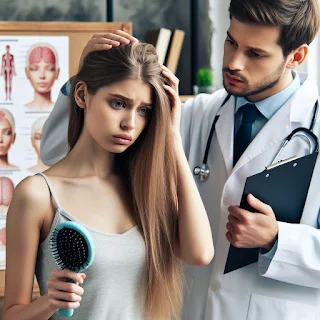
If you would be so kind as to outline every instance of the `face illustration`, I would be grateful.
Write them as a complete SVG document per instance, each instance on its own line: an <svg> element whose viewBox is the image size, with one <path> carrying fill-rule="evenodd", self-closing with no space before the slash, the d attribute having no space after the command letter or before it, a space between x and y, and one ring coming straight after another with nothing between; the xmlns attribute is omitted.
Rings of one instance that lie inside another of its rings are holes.
<svg viewBox="0 0 320 320"><path fill-rule="evenodd" d="M30 52L25 70L26 71L26 75L36 92L43 93L50 92L55 81L59 75L59 68L57 68L56 55L49 47L43 46L36 47Z"/></svg>
<svg viewBox="0 0 320 320"><path fill-rule="evenodd" d="M224 48L223 71L223 80L225 89L233 95L253 97L252 102L256 98L262 99L275 93L282 84L287 63L287 59L283 56L282 48L277 44L280 32L278 27L265 26L242 23L234 18L232 18L230 26L227 32Z"/></svg>
<svg viewBox="0 0 320 320"><path fill-rule="evenodd" d="M10 49L10 47L11 46L7 45L6 45L5 49L6 47L6 52L9 53Z"/></svg>
<svg viewBox="0 0 320 320"><path fill-rule="evenodd" d="M40 128L36 128L33 133L31 139L32 145L35 150L36 154L37 152L38 158L40 155L40 146L42 134L42 127L38 127Z"/></svg>
<svg viewBox="0 0 320 320"><path fill-rule="evenodd" d="M8 152L11 146L14 142L15 138L15 134L12 129L12 127L9 121L4 117L3 116L0 120L0 156L2 156L8 154Z"/></svg>
<svg viewBox="0 0 320 320"><path fill-rule="evenodd" d="M152 108L152 91L150 85L145 83L140 80L125 80L109 86L100 88L95 95L86 94L85 127L91 136L99 146L108 151L114 153L121 153L134 143L146 126L150 117Z"/></svg>

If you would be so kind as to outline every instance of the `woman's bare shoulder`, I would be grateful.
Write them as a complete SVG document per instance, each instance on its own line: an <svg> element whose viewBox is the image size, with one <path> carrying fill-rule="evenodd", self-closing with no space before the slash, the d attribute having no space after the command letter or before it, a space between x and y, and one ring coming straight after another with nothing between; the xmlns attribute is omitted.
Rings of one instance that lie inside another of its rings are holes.
<svg viewBox="0 0 320 320"><path fill-rule="evenodd" d="M11 209L15 209L19 208L25 212L27 211L31 213L34 210L39 213L41 212L43 213L51 209L50 194L48 187L44 178L39 175L36 175L27 177L20 182L16 187L13 196L12 200L9 211L13 211Z"/></svg>

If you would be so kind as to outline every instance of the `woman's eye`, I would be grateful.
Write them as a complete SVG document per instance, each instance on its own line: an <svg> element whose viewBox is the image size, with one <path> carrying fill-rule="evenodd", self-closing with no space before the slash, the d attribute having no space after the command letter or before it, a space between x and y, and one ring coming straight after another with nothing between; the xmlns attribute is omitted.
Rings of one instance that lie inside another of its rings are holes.
<svg viewBox="0 0 320 320"><path fill-rule="evenodd" d="M119 109L124 107L124 103L121 101L111 101L111 106L116 109Z"/></svg>
<svg viewBox="0 0 320 320"><path fill-rule="evenodd" d="M12 131L10 130L6 130L4 133L7 135L12 135Z"/></svg>
<svg viewBox="0 0 320 320"><path fill-rule="evenodd" d="M146 107L143 107L139 109L139 114L143 116L146 116L150 114L151 111L152 110Z"/></svg>

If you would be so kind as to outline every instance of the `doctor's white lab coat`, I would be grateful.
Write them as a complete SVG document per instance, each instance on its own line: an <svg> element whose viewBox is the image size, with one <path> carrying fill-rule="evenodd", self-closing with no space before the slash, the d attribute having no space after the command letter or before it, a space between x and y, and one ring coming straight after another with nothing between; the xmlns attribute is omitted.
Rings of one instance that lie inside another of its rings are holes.
<svg viewBox="0 0 320 320"><path fill-rule="evenodd" d="M181 131L185 151L192 171L195 166L201 166L210 129L216 115L220 115L212 141L208 159L210 170L209 179L203 182L196 181L206 208L212 229L215 247L215 257L209 266L201 267L185 267L186 287L183 320L320 320L320 211L320 156L317 161L300 224L290 224L279 221L278 247L272 260L260 254L258 262L226 274L223 273L228 253L229 245L225 235L229 205L240 203L246 178L262 171L270 164L280 148L285 138L297 127L310 127L318 92L315 83L305 74L299 74L303 83L290 100L271 118L254 139L240 158L237 164L233 167L234 114L234 96L219 110L227 94L223 89L211 95L200 95L184 104L181 122ZM283 150L280 159L286 159L295 155L302 156L309 153L309 145L305 139L296 136ZM319 138L320 134L319 118L314 132Z"/></svg>

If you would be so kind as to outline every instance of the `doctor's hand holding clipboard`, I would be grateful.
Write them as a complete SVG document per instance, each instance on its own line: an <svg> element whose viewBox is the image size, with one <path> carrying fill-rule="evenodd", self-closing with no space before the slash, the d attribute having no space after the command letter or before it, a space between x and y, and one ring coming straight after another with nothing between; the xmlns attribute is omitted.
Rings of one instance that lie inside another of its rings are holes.
<svg viewBox="0 0 320 320"><path fill-rule="evenodd" d="M251 212L233 204L228 208L229 212L227 227L227 231L226 236L228 240L233 246L241 248L255 248L260 247L269 250L272 248L276 240L278 232L278 224L274 213L271 207L253 196L251 193L247 197L247 201L250 206L255 209L255 212Z"/></svg>
<svg viewBox="0 0 320 320"><path fill-rule="evenodd" d="M231 245L229 249L228 257L226 263L224 273L230 272L258 261L259 247L269 251L275 246L279 229L277 221L289 223L300 223L310 184L318 155L319 144L317 136L314 135L313 130L318 111L318 102L316 102L312 122L309 129L303 128L297 128L287 137L271 165L262 172L247 178L241 201L240 206L231 205L228 209L229 213L228 219L226 236ZM310 154L300 158L294 157L274 163L285 146L293 137L297 137L302 131L314 140L314 149L309 138L310 150Z"/></svg>

